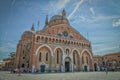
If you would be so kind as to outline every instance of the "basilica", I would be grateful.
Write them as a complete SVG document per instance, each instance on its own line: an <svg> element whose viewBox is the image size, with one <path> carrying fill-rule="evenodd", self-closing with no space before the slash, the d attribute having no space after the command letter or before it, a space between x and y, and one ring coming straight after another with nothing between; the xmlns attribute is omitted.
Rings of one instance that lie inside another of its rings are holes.
<svg viewBox="0 0 120 80"><path fill-rule="evenodd" d="M76 30L70 25L69 21L66 16L66 12L64 9L61 14L62 15L55 15L50 18L50 20L48 20L48 16L46 16L45 24L43 29L35 32L34 25L32 25L31 29L24 32L23 33L20 40L19 41L16 50L15 64L15 68L30 69L33 71L46 72L65 72L84 71L90 71L94 70L93 55L92 51L92 47L90 41L83 36Z"/></svg>

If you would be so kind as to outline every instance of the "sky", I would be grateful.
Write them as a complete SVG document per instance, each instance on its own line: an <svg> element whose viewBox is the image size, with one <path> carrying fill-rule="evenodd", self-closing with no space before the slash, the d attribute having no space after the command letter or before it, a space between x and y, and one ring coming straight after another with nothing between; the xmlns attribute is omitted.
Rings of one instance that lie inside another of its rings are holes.
<svg viewBox="0 0 120 80"><path fill-rule="evenodd" d="M66 14L71 26L80 32L80 34L81 34L91 42L92 46L92 51L94 55L104 55L108 53L120 52L120 0L0 0L0 60L2 60L4 58L8 57L9 53L14 52L16 51L16 47L24 31L29 30L31 30L30 29L33 23L35 26L35 30L37 31L43 29L45 21L46 15L48 15L49 21L51 17L57 14L61 14L62 10L64 9L66 10ZM39 28L38 25L38 21L39 23Z"/></svg>

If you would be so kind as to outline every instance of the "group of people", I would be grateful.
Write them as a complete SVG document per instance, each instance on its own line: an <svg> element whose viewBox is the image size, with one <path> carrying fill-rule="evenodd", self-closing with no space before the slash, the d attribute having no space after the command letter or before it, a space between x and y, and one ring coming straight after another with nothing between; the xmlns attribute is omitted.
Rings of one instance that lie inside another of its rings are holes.
<svg viewBox="0 0 120 80"><path fill-rule="evenodd" d="M15 69L11 69L11 73L16 73L20 75L22 74L20 73L31 73L31 70L29 69L20 69L22 68L18 69L17 68Z"/></svg>
<svg viewBox="0 0 120 80"><path fill-rule="evenodd" d="M21 73L33 73L40 72L35 70L36 69L21 69L23 68L17 69L18 68L14 69L11 69L11 73L18 73L16 74L21 75ZM103 72L104 71L105 71L107 75L108 73L108 68L104 68ZM63 67L61 67L61 72L65 72L63 70Z"/></svg>

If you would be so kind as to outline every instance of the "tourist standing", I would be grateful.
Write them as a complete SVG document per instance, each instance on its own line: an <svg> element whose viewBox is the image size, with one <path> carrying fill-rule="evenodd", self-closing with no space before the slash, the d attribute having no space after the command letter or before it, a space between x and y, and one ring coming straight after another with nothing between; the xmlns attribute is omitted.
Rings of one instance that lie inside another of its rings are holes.
<svg viewBox="0 0 120 80"><path fill-rule="evenodd" d="M106 76L108 74L108 70L107 67L105 68Z"/></svg>

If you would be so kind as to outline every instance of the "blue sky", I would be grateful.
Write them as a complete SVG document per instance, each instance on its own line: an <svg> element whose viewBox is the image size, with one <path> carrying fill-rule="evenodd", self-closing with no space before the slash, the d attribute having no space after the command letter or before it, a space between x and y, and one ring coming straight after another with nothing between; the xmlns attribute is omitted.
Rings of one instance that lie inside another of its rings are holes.
<svg viewBox="0 0 120 80"><path fill-rule="evenodd" d="M94 55L103 55L107 53L120 52L120 0L74 0L0 0L0 60L1 60L9 55L10 52L15 52L17 44L20 39L23 32L30 29L33 23L35 24L35 29L37 30L35 31L40 30L43 28L46 15L48 15L49 19L54 15L57 14L61 14L62 10L65 9L67 13L67 18L68 18L71 25L73 27L77 30L84 36L88 39L89 39L92 45ZM39 20L40 24L40 27L37 26Z"/></svg>

